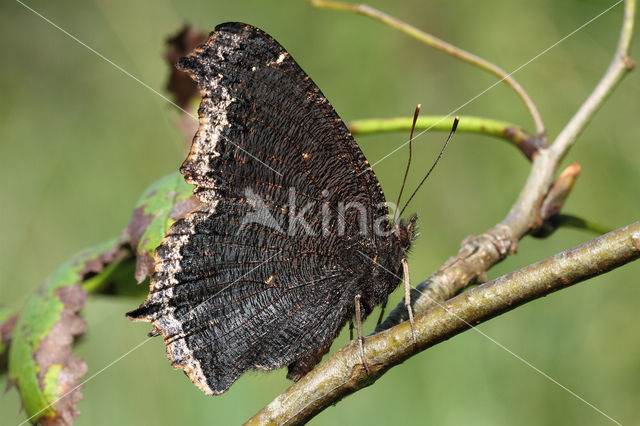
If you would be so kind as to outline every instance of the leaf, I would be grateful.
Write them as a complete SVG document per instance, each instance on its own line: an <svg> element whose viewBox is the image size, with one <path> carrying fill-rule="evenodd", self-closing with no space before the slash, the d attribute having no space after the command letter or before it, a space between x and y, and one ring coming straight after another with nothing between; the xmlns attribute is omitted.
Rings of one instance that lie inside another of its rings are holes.
<svg viewBox="0 0 640 426"><path fill-rule="evenodd" d="M2 356L8 346L8 365L9 379L19 390L27 415L41 423L72 424L78 413L76 404L82 397L78 379L86 373L87 367L83 360L72 355L72 346L75 338L84 333L86 324L77 314L85 304L87 292L93 293L135 295L146 294L146 289L132 284L134 272L140 283L153 269L153 254L173 222L198 207L200 203L192 194L192 189L178 172L156 181L144 192L136 206L132 219L120 239L114 239L81 252L57 269L30 298L18 317L9 312L0 311L0 368L2 368ZM126 244L133 249L134 253L127 249Z"/></svg>
<svg viewBox="0 0 640 426"><path fill-rule="evenodd" d="M183 110L180 118L173 122L183 135L188 145L190 145L194 135L198 128L198 122L188 111L193 110L200 101L200 93L197 85L193 79L186 73L177 69L175 65L181 57L185 56L198 46L207 40L207 34L201 31L191 29L187 23L179 32L167 40L167 48L165 52L165 57L170 69L169 77L166 88L172 94L176 104Z"/></svg>
<svg viewBox="0 0 640 426"><path fill-rule="evenodd" d="M108 264L119 264L127 255L127 251L122 248L118 239L113 239L104 243L83 251L56 270L28 300L18 317L13 330L9 352L9 377L19 390L27 416L42 423L63 424L71 424L78 413L75 405L82 397L78 380L87 372L87 366L83 360L72 355L71 350L74 339L85 331L85 321L76 314L85 304L87 291L80 283L90 278L98 277Z"/></svg>
<svg viewBox="0 0 640 426"><path fill-rule="evenodd" d="M199 98L199 91L196 83L184 72L176 69L175 65L180 58L186 55L199 45L203 43L207 40L207 36L204 32L191 29L189 25L185 25L177 34L167 40L167 50L165 53L165 57L169 64L171 73L167 85L167 90L174 95L175 102L182 108L186 108L192 99Z"/></svg>
<svg viewBox="0 0 640 426"><path fill-rule="evenodd" d="M155 182L143 193L136 206L131 221L123 233L122 239L129 242L137 257L135 276L138 282L142 282L145 278L153 273L155 249L160 245L167 231L174 221L183 217L200 206L200 202L193 195L193 186L186 183L181 173L174 173Z"/></svg>

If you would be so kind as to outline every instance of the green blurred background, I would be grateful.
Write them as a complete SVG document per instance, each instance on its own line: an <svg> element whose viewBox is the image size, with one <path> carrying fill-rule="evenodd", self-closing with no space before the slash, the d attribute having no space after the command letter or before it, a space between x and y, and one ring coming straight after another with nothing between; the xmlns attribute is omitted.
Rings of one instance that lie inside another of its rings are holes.
<svg viewBox="0 0 640 426"><path fill-rule="evenodd" d="M127 223L137 197L154 180L176 170L185 155L184 139L174 124L180 115L171 105L16 2L9 0L0 4L0 44L2 48L0 120L0 303L18 309L49 273L78 250L119 234ZM163 94L169 69L163 60L164 40L187 22L207 31L223 21L239 20L261 27L282 43L322 89L343 119L412 115L416 103L423 103L422 114L446 114L494 83L494 77L433 50L375 21L346 13L317 10L302 1L149 1L95 0L57 2L29 0L27 4ZM373 386L354 394L312 420L312 424L397 424L480 425L609 424L607 419L478 333L470 331L420 354L389 372ZM529 304L480 326L481 330L623 424L640 424L640 339L638 335L640 263L636 263ZM154 339L86 384L77 425L148 424L237 424L247 419L288 386L284 371L245 374L225 395L207 398L165 359L162 339ZM501 140L460 133L410 210L419 213L421 234L410 259L411 275L416 284L454 254L464 237L482 232L503 218L528 174L529 164L519 152ZM614 0L516 1L432 0L393 2L373 1L369 3L512 71L612 4ZM564 210L617 228L637 220L640 203L640 85L637 72L630 74L588 127L564 163L580 162L583 172ZM623 9L620 5L515 74L539 106L552 139L586 97L609 64L618 37ZM145 339L149 326L127 322L123 313L138 305L139 299L91 297L83 312L89 329L74 351L88 362L88 377ZM564 229L544 240L524 238L517 253L490 271L491 279L593 238L588 232ZM508 88L499 85L458 112L511 121L532 129L525 108ZM436 156L445 134L430 132L417 139L409 188L414 186ZM396 199L408 153L404 150L374 167L389 200ZM366 156L372 163L406 140L407 133L357 138ZM16 424L25 418L15 389L0 397L0 424ZM334 350L348 340L346 332L334 343ZM393 305L402 298L397 291L390 300ZM376 313L364 328L373 330ZM637 42L631 56L640 59Z"/></svg>

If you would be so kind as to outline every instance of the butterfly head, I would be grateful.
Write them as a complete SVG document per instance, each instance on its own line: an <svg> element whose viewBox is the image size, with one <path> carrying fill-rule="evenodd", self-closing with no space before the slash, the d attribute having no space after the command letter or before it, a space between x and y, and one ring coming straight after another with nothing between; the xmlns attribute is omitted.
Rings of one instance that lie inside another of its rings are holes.
<svg viewBox="0 0 640 426"><path fill-rule="evenodd" d="M414 215L407 220L401 219L394 223L393 228L393 233L397 240L402 251L404 252L408 251L414 238L417 235L415 231L416 227L415 225L419 216Z"/></svg>
<svg viewBox="0 0 640 426"><path fill-rule="evenodd" d="M362 295L362 301L365 308L365 313L370 313L374 307L384 302L392 291L397 287L401 280L403 274L402 265L402 259L406 259L412 242L416 235L415 229L417 218L415 215L408 219L400 219L396 221L391 225L389 239L384 239L388 245L380 247L379 255L374 258L373 267L371 278L371 285L365 289Z"/></svg>

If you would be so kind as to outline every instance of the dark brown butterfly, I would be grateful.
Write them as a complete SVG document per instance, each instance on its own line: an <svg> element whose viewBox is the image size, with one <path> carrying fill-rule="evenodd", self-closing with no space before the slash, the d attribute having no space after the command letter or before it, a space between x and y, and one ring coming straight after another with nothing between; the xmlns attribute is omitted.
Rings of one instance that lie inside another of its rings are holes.
<svg viewBox="0 0 640 426"><path fill-rule="evenodd" d="M194 383L207 394L222 394L247 369L272 370L288 365L288 377L296 381L318 363L345 324L354 317L359 294L364 318L396 288L412 238L414 221L393 223L389 218L386 200L375 175L347 128L320 90L276 40L257 28L241 23L227 23L217 26L206 43L178 62L178 67L191 75L201 88L200 123L189 154L180 169L188 182L196 185L195 193L204 203L201 208L174 224L156 253L156 263L149 296L139 308L128 313L129 319L152 322L156 334L163 334L172 366L183 369Z"/></svg>

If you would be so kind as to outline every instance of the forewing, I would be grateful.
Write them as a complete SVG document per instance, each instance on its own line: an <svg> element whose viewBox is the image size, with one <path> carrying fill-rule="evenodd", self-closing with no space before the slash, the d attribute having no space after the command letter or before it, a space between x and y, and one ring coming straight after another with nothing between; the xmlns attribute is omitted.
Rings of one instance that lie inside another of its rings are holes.
<svg viewBox="0 0 640 426"><path fill-rule="evenodd" d="M235 196L249 185L260 193L266 193L281 201L287 201L288 188L304 189L304 195L310 200L346 201L361 201L371 205L377 205L385 202L380 186L367 161L343 122L320 90L279 43L261 30L245 24L228 23L219 25L206 43L179 62L178 66L189 73L200 86L203 98L199 111L201 126L194 138L191 150L181 169L188 181L197 185L197 191L205 201L228 196ZM386 214L386 208L380 205L379 210ZM328 195L321 195L326 188Z"/></svg>

